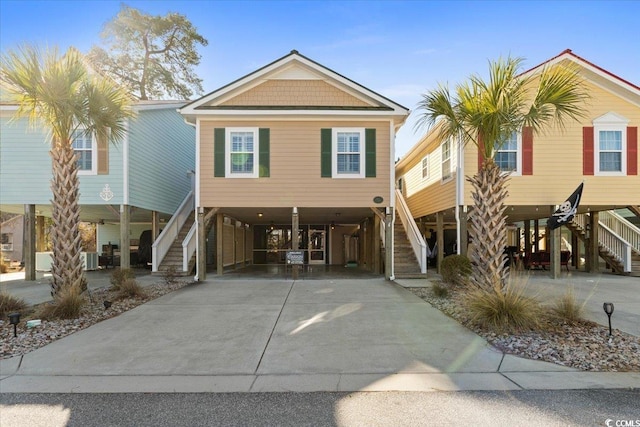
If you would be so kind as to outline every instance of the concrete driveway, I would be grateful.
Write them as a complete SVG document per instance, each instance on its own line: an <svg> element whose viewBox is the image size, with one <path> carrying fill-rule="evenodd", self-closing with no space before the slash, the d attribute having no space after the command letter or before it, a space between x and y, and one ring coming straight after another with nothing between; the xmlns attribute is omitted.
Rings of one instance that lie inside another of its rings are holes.
<svg viewBox="0 0 640 427"><path fill-rule="evenodd" d="M0 392L15 392L284 391L426 390L505 390L527 388L564 388L594 386L626 387L640 382L640 374L596 376L551 364L525 360L497 352L482 339L395 283L377 279L287 281L251 279L214 281L191 285L18 358L0 362Z"/></svg>

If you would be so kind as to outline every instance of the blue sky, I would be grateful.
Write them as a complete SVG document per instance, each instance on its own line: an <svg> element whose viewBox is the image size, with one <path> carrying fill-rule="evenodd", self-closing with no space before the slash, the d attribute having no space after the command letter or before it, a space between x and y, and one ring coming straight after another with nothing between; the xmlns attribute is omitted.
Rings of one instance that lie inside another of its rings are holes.
<svg viewBox="0 0 640 427"><path fill-rule="evenodd" d="M296 49L304 55L413 110L423 93L442 83L456 84L472 74L486 74L488 60L508 55L524 57L527 68L538 64L568 48L578 55L640 86L640 58L639 1L339 1L186 1L129 1L124 3L150 14L163 15L170 11L186 15L210 44L200 50L202 61L197 71L203 82L205 93L212 91ZM117 14L121 1L24 1L0 0L0 42L2 51L24 42L67 48L70 44L83 51L100 42L99 34L104 24ZM413 116L398 134L395 156L400 157L416 142L424 131L413 131Z"/></svg>

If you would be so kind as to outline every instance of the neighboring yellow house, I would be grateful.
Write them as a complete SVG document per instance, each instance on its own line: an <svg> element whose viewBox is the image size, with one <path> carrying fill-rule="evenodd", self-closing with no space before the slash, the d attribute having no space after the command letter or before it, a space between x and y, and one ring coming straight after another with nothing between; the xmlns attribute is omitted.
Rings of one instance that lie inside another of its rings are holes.
<svg viewBox="0 0 640 427"><path fill-rule="evenodd" d="M592 98L586 106L586 118L579 122L568 123L564 132L553 128L536 136L528 129L516 135L494 157L504 170L511 175L508 185L507 213L509 226L509 244L529 257L532 252L542 252L550 247L538 238L543 234L539 220L545 219L584 181L584 187L579 212L588 216L579 216L569 230L563 230L563 249L573 248L572 264L578 268L577 260L584 256L587 271L598 270L598 252L614 270L624 273L640 272L640 240L638 229L631 227L609 211L630 206L636 213L640 204L640 177L638 173L638 127L640 123L640 87L576 55L568 49L559 55L527 71L523 75L538 74L544 67L576 64ZM462 147L454 140L441 141L432 128L396 165L396 179L413 217L428 239L434 230L440 243L439 257L456 252L466 253L467 245L456 245L459 241L467 243L466 214L472 205L471 186L463 177L475 175L478 169L478 149L472 144ZM587 228L591 228L594 239L588 240ZM609 235L609 231L618 236L620 241Z"/></svg>
<svg viewBox="0 0 640 427"><path fill-rule="evenodd" d="M394 207L394 140L397 129L404 123L409 112L406 108L307 58L295 51L181 108L180 112L196 129L196 209L198 213L198 278L205 278L206 265L214 265L219 275L227 268L251 264L286 264L288 250L297 249L302 252L304 264L333 265L355 264L376 272L392 275L392 256L382 261L380 241L393 241L381 232L380 220L391 224ZM296 221L299 227L298 242L292 230Z"/></svg>

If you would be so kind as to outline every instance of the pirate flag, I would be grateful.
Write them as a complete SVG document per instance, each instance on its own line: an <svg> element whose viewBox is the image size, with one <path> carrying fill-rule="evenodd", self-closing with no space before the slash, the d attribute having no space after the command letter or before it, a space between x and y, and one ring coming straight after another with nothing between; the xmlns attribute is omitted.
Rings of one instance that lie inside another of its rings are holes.
<svg viewBox="0 0 640 427"><path fill-rule="evenodd" d="M565 202L563 202L557 210L551 216L548 221L548 225L551 230L555 229L572 221L577 211L582 194L583 186L582 182L578 187Z"/></svg>

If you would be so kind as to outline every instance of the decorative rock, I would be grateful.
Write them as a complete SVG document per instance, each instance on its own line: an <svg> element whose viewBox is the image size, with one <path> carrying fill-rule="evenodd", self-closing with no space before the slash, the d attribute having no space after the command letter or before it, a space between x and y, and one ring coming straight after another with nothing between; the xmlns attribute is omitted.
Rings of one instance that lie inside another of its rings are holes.
<svg viewBox="0 0 640 427"><path fill-rule="evenodd" d="M481 336L498 349L507 353L535 360L542 360L587 371L640 372L640 338L617 330L609 338L608 327L585 321L574 323L551 321L541 330L522 332L514 335L500 334L480 328L473 324L463 308L462 293L459 289L449 289L449 298L436 298L429 288L410 288L409 290L441 311Z"/></svg>

